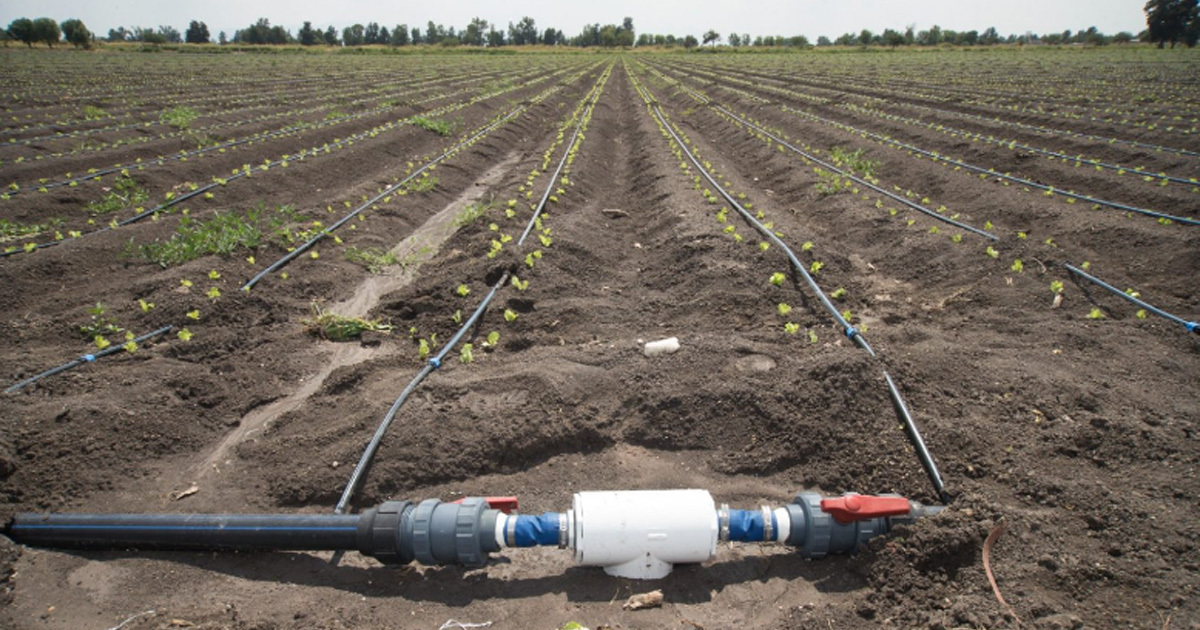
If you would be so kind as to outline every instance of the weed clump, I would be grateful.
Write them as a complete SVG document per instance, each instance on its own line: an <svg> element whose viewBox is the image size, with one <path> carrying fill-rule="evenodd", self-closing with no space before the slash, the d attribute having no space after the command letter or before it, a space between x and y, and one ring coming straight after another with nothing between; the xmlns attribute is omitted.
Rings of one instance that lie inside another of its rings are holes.
<svg viewBox="0 0 1200 630"><path fill-rule="evenodd" d="M208 255L227 255L239 249L255 249L271 236L275 236L284 242L291 242L298 237L285 226L289 223L305 220L291 205L280 206L270 211L261 203L257 208L249 210L243 214L235 212L219 214L205 221L196 221L187 216L183 218L176 233L169 240L144 244L133 250L132 240L129 248L137 255L165 267L180 264Z"/></svg>
<svg viewBox="0 0 1200 630"><path fill-rule="evenodd" d="M124 175L117 177L113 186L108 190L104 196L87 204L86 209L90 214L99 215L113 213L135 205L145 203L149 197L147 191L132 178Z"/></svg>
<svg viewBox="0 0 1200 630"><path fill-rule="evenodd" d="M160 115L160 121L168 125L177 129L184 130L188 129L193 121L199 117L199 112L193 108L185 106L178 106L163 111Z"/></svg>
<svg viewBox="0 0 1200 630"><path fill-rule="evenodd" d="M364 267L371 274L380 274L385 267L395 265L399 262L394 252L383 250L379 248L360 248L352 246L346 249L345 255L348 260Z"/></svg>
<svg viewBox="0 0 1200 630"><path fill-rule="evenodd" d="M313 317L303 321L309 334L331 341L340 342L360 338L363 332L371 331L387 333L393 329L392 325L384 323L380 320L370 320L345 316L323 309L319 305L313 304Z"/></svg>
<svg viewBox="0 0 1200 630"><path fill-rule="evenodd" d="M420 116L411 119L411 124L418 127L434 132L442 136L448 136L452 134L454 130L454 125L446 121L437 119L432 119Z"/></svg>

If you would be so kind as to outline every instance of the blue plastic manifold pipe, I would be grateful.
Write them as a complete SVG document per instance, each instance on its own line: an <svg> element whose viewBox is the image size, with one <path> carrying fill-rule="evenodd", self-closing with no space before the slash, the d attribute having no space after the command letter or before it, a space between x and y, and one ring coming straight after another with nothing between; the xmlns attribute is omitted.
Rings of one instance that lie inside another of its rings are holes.
<svg viewBox="0 0 1200 630"><path fill-rule="evenodd" d="M1142 308L1163 318L1183 326L1191 333L1200 334L1200 323L1187 320L1163 310L1127 293L1108 283L1070 264L1064 264L1065 268L1072 273L1128 301L1137 305Z"/></svg>
<svg viewBox="0 0 1200 630"><path fill-rule="evenodd" d="M125 350L123 345L114 344L93 354L85 354L73 360L43 372L12 385L6 389L4 393L13 393L45 378L70 370L87 363L92 363L103 357ZM133 339L133 344L139 344L156 337L165 334L175 327L172 325L168 325Z"/></svg>

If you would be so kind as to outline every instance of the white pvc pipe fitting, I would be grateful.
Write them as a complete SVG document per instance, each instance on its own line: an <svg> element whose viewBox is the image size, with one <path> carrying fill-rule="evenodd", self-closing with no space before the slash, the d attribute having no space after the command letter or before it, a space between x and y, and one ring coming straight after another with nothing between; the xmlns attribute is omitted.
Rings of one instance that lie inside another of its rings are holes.
<svg viewBox="0 0 1200 630"><path fill-rule="evenodd" d="M701 563L714 556L718 539L718 519L713 500L709 492L702 490L667 490L659 491L583 492L574 495L573 508L568 515L568 544L574 548L576 562L585 566L602 566L609 575L637 579L659 579L669 574L674 563Z"/></svg>

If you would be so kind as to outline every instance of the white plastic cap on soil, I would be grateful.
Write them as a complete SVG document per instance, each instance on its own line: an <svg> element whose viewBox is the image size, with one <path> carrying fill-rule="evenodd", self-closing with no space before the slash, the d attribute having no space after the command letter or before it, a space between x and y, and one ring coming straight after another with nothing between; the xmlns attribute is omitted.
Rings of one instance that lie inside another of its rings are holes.
<svg viewBox="0 0 1200 630"><path fill-rule="evenodd" d="M679 350L680 344L677 336L664 339L645 343L643 350L645 356L650 357L674 353Z"/></svg>

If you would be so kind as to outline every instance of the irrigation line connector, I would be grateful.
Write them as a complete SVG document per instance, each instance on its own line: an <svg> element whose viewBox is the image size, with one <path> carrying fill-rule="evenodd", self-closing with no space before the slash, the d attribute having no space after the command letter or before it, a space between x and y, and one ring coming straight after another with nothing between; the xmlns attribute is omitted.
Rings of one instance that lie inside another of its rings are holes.
<svg viewBox="0 0 1200 630"><path fill-rule="evenodd" d="M14 384L7 388L4 393L13 393L43 379L75 368L88 363L94 363L99 359L124 350L124 345L114 344L96 353L85 354L73 360ZM135 344L139 344L156 337L165 334L176 327L172 325L168 325L130 340Z"/></svg>
<svg viewBox="0 0 1200 630"><path fill-rule="evenodd" d="M1165 311L1121 290L1114 286L1072 265L1064 263L1064 267L1072 273L1144 309L1172 322L1179 324L1185 327L1189 333L1200 334L1200 322L1190 321Z"/></svg>

